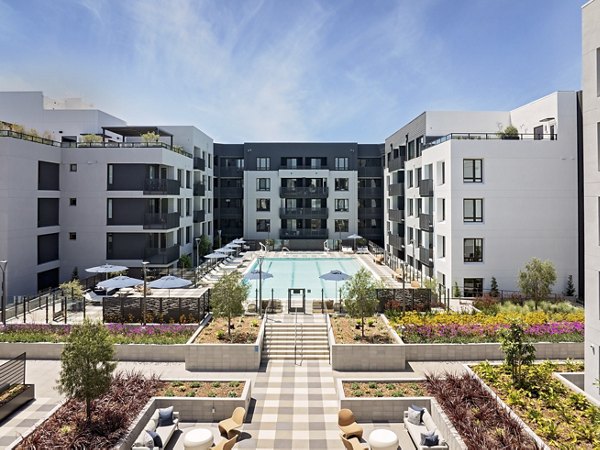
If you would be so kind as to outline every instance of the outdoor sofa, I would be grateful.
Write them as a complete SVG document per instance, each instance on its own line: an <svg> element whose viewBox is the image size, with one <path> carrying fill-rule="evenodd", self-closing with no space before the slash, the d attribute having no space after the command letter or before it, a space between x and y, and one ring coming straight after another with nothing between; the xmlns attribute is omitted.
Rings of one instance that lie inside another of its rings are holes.
<svg viewBox="0 0 600 450"><path fill-rule="evenodd" d="M423 409L419 424L416 424L409 420L409 411L413 411L410 407L409 410L404 412L404 425L416 447L419 450L446 450L449 448L444 438L439 433L439 431L427 409ZM438 438L438 444L430 446L421 444L423 434L432 432L434 431Z"/></svg>
<svg viewBox="0 0 600 450"><path fill-rule="evenodd" d="M160 425L159 409L155 410L151 418L144 427L132 446L132 450L146 450L149 448L153 448L156 450L166 447L173 434L178 428L179 416L179 412L172 411L172 407L170 407L172 414L172 423L170 424ZM152 447L149 446L152 441L151 435L146 431L148 430L152 431L159 435L163 445L160 447L156 446ZM165 411L170 408L162 408L160 411Z"/></svg>

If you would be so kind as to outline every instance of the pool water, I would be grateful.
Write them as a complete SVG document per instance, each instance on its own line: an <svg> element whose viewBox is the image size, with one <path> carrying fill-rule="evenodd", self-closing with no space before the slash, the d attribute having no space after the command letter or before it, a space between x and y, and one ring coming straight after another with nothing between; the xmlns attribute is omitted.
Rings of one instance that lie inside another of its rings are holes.
<svg viewBox="0 0 600 450"><path fill-rule="evenodd" d="M353 258L264 258L261 271L273 274L272 278L264 279L262 284L262 299L271 299L271 289L273 289L273 299L288 299L288 288L306 288L306 300L321 300L321 290L323 289L325 299L336 299L336 282L319 279L319 276L334 270L339 270L348 275L352 276L362 267L361 263ZM250 280L251 287L249 298L254 300L258 287L258 280ZM259 270L259 264L256 260L250 270ZM345 282L337 282L338 292Z"/></svg>

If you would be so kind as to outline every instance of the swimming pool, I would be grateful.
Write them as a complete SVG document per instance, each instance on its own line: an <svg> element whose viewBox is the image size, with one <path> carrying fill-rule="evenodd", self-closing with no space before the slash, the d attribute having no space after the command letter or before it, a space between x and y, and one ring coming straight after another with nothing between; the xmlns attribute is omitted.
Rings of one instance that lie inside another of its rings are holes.
<svg viewBox="0 0 600 450"><path fill-rule="evenodd" d="M336 282L321 280L319 276L333 270L339 270L349 275L353 275L362 267L361 263L353 258L323 258L299 257L295 258L264 258L261 271L273 274L273 278L263 280L263 299L271 299L271 289L273 289L273 299L288 299L288 288L306 288L306 300L321 300L321 289L324 289L324 298L335 299ZM249 299L254 299L258 288L258 280L249 281L251 287ZM250 270L258 270L260 264L256 260ZM338 290L343 286L344 282L337 282Z"/></svg>

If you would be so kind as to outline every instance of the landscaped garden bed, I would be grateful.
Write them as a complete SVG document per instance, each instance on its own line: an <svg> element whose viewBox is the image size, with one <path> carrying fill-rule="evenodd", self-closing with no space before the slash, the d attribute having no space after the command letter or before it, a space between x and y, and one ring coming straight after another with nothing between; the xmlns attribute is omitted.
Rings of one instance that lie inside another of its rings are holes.
<svg viewBox="0 0 600 450"><path fill-rule="evenodd" d="M341 317L332 317L331 321L336 344L358 344L362 343L379 344L390 344L395 343L385 323L381 317L374 317L366 319L364 328L365 336L363 340L361 333L361 319L355 319L339 316Z"/></svg>
<svg viewBox="0 0 600 450"><path fill-rule="evenodd" d="M523 367L523 381L517 386L512 380L510 367L503 365L494 365L482 363L472 367L473 371L494 390L501 399L516 412L527 425L552 448L559 449L575 448L582 449L600 449L600 409L590 403L584 395L571 391L562 383L552 376L552 372L576 372L584 369L580 364L557 365L551 362L544 363Z"/></svg>
<svg viewBox="0 0 600 450"><path fill-rule="evenodd" d="M410 312L389 320L405 343L457 343L461 344L470 343L485 343L498 342L499 331L509 327L510 323L515 320L519 320L526 324L525 332L529 341L534 342L583 342L584 314L582 310L576 310L572 312L547 312L542 310L525 312L516 311L500 312L496 314L443 312L426 314L422 313Z"/></svg>
<svg viewBox="0 0 600 450"><path fill-rule="evenodd" d="M427 395L426 386L424 382L375 381L344 381L342 384L345 396L350 397L422 397Z"/></svg>
<svg viewBox="0 0 600 450"><path fill-rule="evenodd" d="M106 324L109 334L110 341L114 344L185 344L193 334L198 327L197 325L163 324L142 326L138 325ZM19 343L36 343L40 342L55 343L64 343L71 331L71 325L35 324L11 324L0 327L0 342Z"/></svg>
<svg viewBox="0 0 600 450"><path fill-rule="evenodd" d="M220 397L237 398L241 397L244 389L245 381L166 381L156 392L154 395L164 397Z"/></svg>
<svg viewBox="0 0 600 450"><path fill-rule="evenodd" d="M260 321L257 319L253 319L246 317L239 317L232 319L231 340L229 337L227 329L228 327L228 322L227 318L213 318L206 327L199 333L194 342L196 344L225 344L229 343L240 344L254 344L257 340L260 329Z"/></svg>

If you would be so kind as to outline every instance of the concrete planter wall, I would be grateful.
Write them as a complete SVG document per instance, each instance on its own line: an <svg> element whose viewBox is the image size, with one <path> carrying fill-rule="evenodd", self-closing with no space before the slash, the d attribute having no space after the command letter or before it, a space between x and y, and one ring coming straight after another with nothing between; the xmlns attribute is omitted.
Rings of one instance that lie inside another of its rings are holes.
<svg viewBox="0 0 600 450"><path fill-rule="evenodd" d="M466 450L467 447L454 427L435 399L431 397L384 397L380 398L346 397L343 390L343 382L367 382L374 381L387 383L425 381L421 379L371 379L367 380L351 379L337 379L336 384L340 401L340 408L347 408L352 410L358 422L377 422L386 421L398 423L402 423L404 412L412 405L424 407L429 411L434 422L442 435L447 442L450 450Z"/></svg>
<svg viewBox="0 0 600 450"><path fill-rule="evenodd" d="M152 397L129 428L126 438L116 447L122 450L131 449L132 445L137 437L142 431L156 409L173 406L175 411L179 412L179 420L183 422L216 422L231 417L234 409L239 406L243 407L248 411L251 398L251 381L246 378L243 392L240 398L178 397Z"/></svg>
<svg viewBox="0 0 600 450"><path fill-rule="evenodd" d="M253 344L195 344L191 343L197 334L195 334L185 347L185 368L188 370L209 371L213 370L224 371L252 371L256 370L260 367L265 323L263 320L259 330L257 341Z"/></svg>

